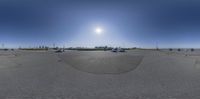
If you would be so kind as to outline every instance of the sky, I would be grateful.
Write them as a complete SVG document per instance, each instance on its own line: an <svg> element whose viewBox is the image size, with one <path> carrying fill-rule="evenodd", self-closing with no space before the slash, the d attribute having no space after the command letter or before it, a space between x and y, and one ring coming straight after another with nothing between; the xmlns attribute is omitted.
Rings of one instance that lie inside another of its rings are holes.
<svg viewBox="0 0 200 99"><path fill-rule="evenodd" d="M36 47L40 45L46 45L51 47L54 44L61 47L75 47L79 46L82 47L105 46L105 45L113 47L133 47L154 48L157 46L161 48L177 48L181 47L186 48L200 48L200 2L197 0L153 0L155 1L147 0L83 0L58 0L44 1L28 0L24 1L0 0L0 47ZM95 32L95 28L101 28L102 32L100 35Z"/></svg>

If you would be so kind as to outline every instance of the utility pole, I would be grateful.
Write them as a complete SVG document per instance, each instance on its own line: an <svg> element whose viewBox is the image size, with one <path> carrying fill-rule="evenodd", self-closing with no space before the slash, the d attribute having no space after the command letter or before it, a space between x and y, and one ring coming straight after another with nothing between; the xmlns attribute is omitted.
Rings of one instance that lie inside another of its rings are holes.
<svg viewBox="0 0 200 99"><path fill-rule="evenodd" d="M4 48L4 44L2 42L2 50Z"/></svg>
<svg viewBox="0 0 200 99"><path fill-rule="evenodd" d="M53 48L55 48L55 43L53 43Z"/></svg>
<svg viewBox="0 0 200 99"><path fill-rule="evenodd" d="M156 41L156 50L159 50L158 43Z"/></svg>

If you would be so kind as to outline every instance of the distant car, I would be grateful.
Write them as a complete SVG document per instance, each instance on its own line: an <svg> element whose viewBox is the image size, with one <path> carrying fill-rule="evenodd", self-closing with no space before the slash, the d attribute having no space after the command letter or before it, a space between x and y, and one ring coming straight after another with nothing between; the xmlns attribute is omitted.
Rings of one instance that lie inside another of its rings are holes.
<svg viewBox="0 0 200 99"><path fill-rule="evenodd" d="M118 51L121 52L125 52L125 49L121 48L119 48Z"/></svg>
<svg viewBox="0 0 200 99"><path fill-rule="evenodd" d="M113 47L112 52L125 52L125 49L121 48L114 48Z"/></svg>
<svg viewBox="0 0 200 99"><path fill-rule="evenodd" d="M60 53L64 52L60 49L54 52L58 53Z"/></svg>
<svg viewBox="0 0 200 99"><path fill-rule="evenodd" d="M119 50L117 48L113 48L112 51L113 52L117 52Z"/></svg>

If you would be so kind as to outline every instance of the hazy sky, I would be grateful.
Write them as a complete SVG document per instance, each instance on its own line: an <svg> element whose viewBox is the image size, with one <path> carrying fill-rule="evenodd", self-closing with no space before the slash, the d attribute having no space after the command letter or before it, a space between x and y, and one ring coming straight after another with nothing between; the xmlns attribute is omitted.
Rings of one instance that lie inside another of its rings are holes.
<svg viewBox="0 0 200 99"><path fill-rule="evenodd" d="M8 0L0 1L0 44L4 44L8 47L15 47L22 46L31 47L39 45L47 45L51 46L54 43L60 46L87 46L89 47L97 45L119 46L126 47L155 47L157 43L159 47L200 47L200 2L188 0L162 0L158 1L124 0L71 0L61 1L57 0L49 2L39 2L28 0L24 2ZM97 35L94 30L99 26L103 31L101 35Z"/></svg>

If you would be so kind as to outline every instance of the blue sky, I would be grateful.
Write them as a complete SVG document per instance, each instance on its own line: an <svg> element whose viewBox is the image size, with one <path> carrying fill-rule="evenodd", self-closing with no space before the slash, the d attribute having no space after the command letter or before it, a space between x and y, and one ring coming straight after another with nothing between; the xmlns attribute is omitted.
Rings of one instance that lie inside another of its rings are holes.
<svg viewBox="0 0 200 99"><path fill-rule="evenodd" d="M81 46L90 47L103 45L129 47L141 47L154 48L157 43L159 47L190 47L199 48L200 46L200 7L200 2L187 0L169 0L165 1L161 0L154 1L124 0L73 0L45 2L30 1L25 2L15 1L0 1L0 44L3 44L8 47L16 47L21 46L28 47L32 47L40 45L45 45L52 46L54 42L57 46L63 46L67 47L72 46ZM103 33L100 35L95 34L95 28L100 27L103 29Z"/></svg>

